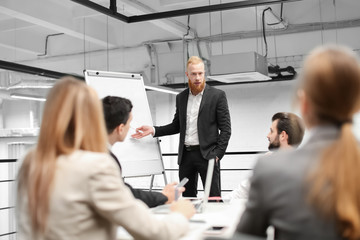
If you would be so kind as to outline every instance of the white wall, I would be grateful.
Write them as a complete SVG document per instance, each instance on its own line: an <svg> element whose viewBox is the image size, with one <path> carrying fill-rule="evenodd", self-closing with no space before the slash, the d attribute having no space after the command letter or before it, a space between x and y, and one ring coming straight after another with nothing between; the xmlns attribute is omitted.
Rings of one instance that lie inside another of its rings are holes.
<svg viewBox="0 0 360 240"><path fill-rule="evenodd" d="M275 83L262 83L242 85L232 85L218 87L225 91L228 97L232 123L232 136L229 143L228 151L263 151L267 149L267 142L266 138L272 114L279 111L293 111L291 107L293 89L296 82L277 82ZM150 59L147 51L144 46L133 48L118 49L109 51L109 66L107 62L106 51L98 51L86 54L84 63L84 54L78 54L54 57L47 57L31 61L23 62L23 64L41 67L47 69L81 74L83 69L96 69L100 70L138 72L144 71L148 74L147 79L149 79ZM325 43L332 43L345 44L354 49L360 49L360 34L359 27L345 29L317 31L290 34L278 36L268 36L269 51L268 56L272 61L278 61L281 67L285 67L295 62L299 65L295 66L300 68L302 56L306 56L311 49ZM168 48L157 47L158 57L154 63L159 72L155 76L155 83L167 83L166 74L175 74L177 82L184 82L183 71L184 73L185 52L182 42L171 42ZM210 47L210 52L206 51L204 41L200 44L206 58L211 54L225 54L239 52L257 51L264 54L263 40L259 38L247 38L221 42L211 42ZM161 93L149 93L149 97L154 123L159 125L168 123L172 120L175 110L175 96ZM32 108L25 102L8 102L3 103L3 127L30 127L28 108ZM252 166L253 160L239 160L240 157L226 156L222 162L222 168L226 169L235 168L242 168L243 163ZM177 153L178 136L171 137L163 137L161 144L163 153ZM176 157L169 157L165 163L167 168L177 168ZM189 44L189 55L195 55L199 54L194 42ZM228 180L225 175L223 186L230 189L235 181ZM169 180L178 180L176 170L169 175ZM0 143L0 148L2 155L6 147ZM360 137L360 131L356 132Z"/></svg>
<svg viewBox="0 0 360 240"><path fill-rule="evenodd" d="M251 151L266 151L268 144L266 137L271 123L271 118L274 113L281 111L289 111L297 113L297 110L292 107L293 103L293 98L297 82L293 81L275 82L217 86L217 88L224 90L227 96L230 111L232 126L232 135L227 150L228 152ZM222 172L222 186L224 190L230 190L237 186L240 181L251 173L250 171L233 171L230 169L251 169L255 162L256 156L248 155L226 155L221 163L221 168L227 170ZM155 92L148 92L149 102L154 124L159 125L170 123L172 121L175 111L175 95ZM161 147L162 153L177 153L179 136L177 135L161 138ZM174 181L178 181L177 170L177 157L164 157L165 169L174 169L174 171L167 171L167 177L169 182ZM147 188L149 185L149 178L144 178L139 180L131 179L126 180L136 186ZM7 141L20 141L16 138L8 139L1 138L0 143L2 158L7 158L4 154L7 150ZM360 116L355 117L355 132L360 138ZM155 180L155 187L160 187L164 185L162 176L157 176ZM36 141L35 137L28 137L22 141ZM8 116L15 122L17 118L12 114ZM27 122L23 119L16 123L12 123L20 126L20 122ZM27 113L18 113L19 116L23 115L28 119ZM132 125L139 125L142 123L133 123ZM9 121L5 116L5 121Z"/></svg>
<svg viewBox="0 0 360 240"><path fill-rule="evenodd" d="M3 110L6 115L5 117L4 115L4 128L29 128L30 126L30 107L31 101L19 100L11 101L7 100L4 104L4 108Z"/></svg>
<svg viewBox="0 0 360 240"><path fill-rule="evenodd" d="M267 137L271 123L271 118L274 113L282 111L294 112L299 115L299 111L296 107L296 101L294 97L296 92L297 80L290 81L254 83L252 84L224 85L215 87L225 91L228 101L231 118L232 128L232 133L227 150L227 152L256 151L267 151L268 143ZM221 168L225 170L221 174L223 190L230 190L235 188L242 180L250 175L252 171L234 171L231 169L252 169L257 157L256 155L226 155L221 162ZM163 125L171 122L175 112L175 95L166 94L157 92L147 92L154 125ZM162 153L178 153L179 134L160 138ZM169 181L179 181L177 169L177 156L163 157L165 169L173 169L166 173ZM149 178L139 179L128 179L127 181L139 187L148 188ZM354 131L360 140L360 115L356 115L354 119ZM155 177L155 187L159 187L163 186L163 181L162 176ZM202 184L199 184L199 188L202 189Z"/></svg>
<svg viewBox="0 0 360 240"><path fill-rule="evenodd" d="M217 86L216 88L222 89L227 95L232 126L232 133L227 150L227 152L260 151L267 151L268 144L267 137L271 123L271 118L274 113L281 111L289 111L297 113L297 110L292 107L293 103L293 98L297 81L291 81L254 83L250 84L229 85ZM232 169L251 169L255 163L256 155L226 155L221 162L221 168L226 170L221 173L223 190L230 190L234 188L239 184L241 180L248 177L251 171L229 171ZM149 102L151 108L153 119L155 125L163 125L171 122L175 112L175 96L167 94L155 92L148 92ZM161 137L161 147L162 153L178 153L179 134L171 136ZM177 157L164 157L164 164L166 169L177 169ZM169 181L178 181L177 171L168 171L167 176ZM154 184L163 185L162 177L158 175ZM140 184L133 180L127 180L135 184ZM202 184L199 184L199 188L202 189Z"/></svg>
<svg viewBox="0 0 360 240"><path fill-rule="evenodd" d="M4 159L18 157L23 153L23 151L19 152L16 156L9 154L9 144L23 142L27 143L31 143L35 142L37 138L31 134L33 129L37 129L39 126L42 113L43 105L45 103L23 100L4 100L2 104L2 116L3 128L0 128L0 159Z"/></svg>
<svg viewBox="0 0 360 240"><path fill-rule="evenodd" d="M232 134L227 151L265 151L267 148L267 141L266 137L271 123L271 118L274 113L281 111L292 111L297 113L296 109L292 109L293 97L295 90L296 80L291 81L247 84L215 86L226 93L228 101L232 125ZM162 93L149 92L148 94L152 112L154 124L159 125L170 123L172 121L175 111L175 96ZM161 143L163 153L172 153L177 152L178 137L163 137Z"/></svg>

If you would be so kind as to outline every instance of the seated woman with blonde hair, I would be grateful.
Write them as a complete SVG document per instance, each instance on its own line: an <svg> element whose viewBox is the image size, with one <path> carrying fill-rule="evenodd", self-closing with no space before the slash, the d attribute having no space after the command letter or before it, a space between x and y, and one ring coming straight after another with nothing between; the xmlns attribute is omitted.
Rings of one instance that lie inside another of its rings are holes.
<svg viewBox="0 0 360 240"><path fill-rule="evenodd" d="M139 200L135 200L129 189L124 185L117 167L109 155L106 144L107 137L101 103L95 91L82 81L68 77L59 80L49 93L45 106L37 146L26 155L19 172L18 181L17 210L18 232L18 239L68 240L72 239L83 240L112 240L116 239L117 226L122 226L136 239L177 239L188 231L188 220L195 212L193 205L189 202L184 200L173 203L171 207L172 213L161 220L152 215L146 205Z"/></svg>
<svg viewBox="0 0 360 240"><path fill-rule="evenodd" d="M270 225L274 226L276 239L292 239L303 240L314 239L318 240L343 239L360 239L360 152L359 145L352 131L352 123L353 115L360 110L360 67L358 59L352 51L346 48L337 46L327 46L314 50L305 62L300 82L299 98L300 108L305 124L309 131L308 141L299 149L289 152L280 152L260 159L254 169L249 195L249 199L236 231L254 235L265 236L266 229Z"/></svg>

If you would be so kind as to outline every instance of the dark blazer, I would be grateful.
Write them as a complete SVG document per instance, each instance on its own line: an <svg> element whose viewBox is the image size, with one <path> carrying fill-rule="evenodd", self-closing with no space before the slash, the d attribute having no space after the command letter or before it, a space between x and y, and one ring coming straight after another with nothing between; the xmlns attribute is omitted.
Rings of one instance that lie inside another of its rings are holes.
<svg viewBox="0 0 360 240"><path fill-rule="evenodd" d="M206 159L210 159L217 156L220 160L224 156L231 133L231 124L229 111L226 96L224 91L212 87L206 84L199 110L197 127L201 154ZM172 123L162 126L155 126L155 133L154 137L169 135L180 133L178 164L182 163L181 162L185 138L186 125L187 105L189 93L189 87L177 95L176 100L176 111Z"/></svg>
<svg viewBox="0 0 360 240"><path fill-rule="evenodd" d="M334 219L322 218L313 207L308 204L306 200L307 196L307 187L306 180L309 173L318 163L320 155L324 149L334 142L339 137L339 130L334 127L318 127L312 130L311 135L307 142L303 146L296 150L292 151L282 151L266 156L259 159L254 169L248 200L245 211L242 216L236 231L261 236L265 236L267 227L271 225L275 227L276 239L289 239L304 240L313 239L322 240L342 239L338 232L337 233Z"/></svg>
<svg viewBox="0 0 360 240"><path fill-rule="evenodd" d="M140 200L144 202L148 207L156 207L156 206L165 204L168 200L168 198L163 194L159 192L154 192L144 191L139 189L135 189L130 185L129 184L124 182L124 183L131 191L135 198ZM120 169L120 173L122 168L120 163L116 156L110 151L110 154L115 161L118 165Z"/></svg>

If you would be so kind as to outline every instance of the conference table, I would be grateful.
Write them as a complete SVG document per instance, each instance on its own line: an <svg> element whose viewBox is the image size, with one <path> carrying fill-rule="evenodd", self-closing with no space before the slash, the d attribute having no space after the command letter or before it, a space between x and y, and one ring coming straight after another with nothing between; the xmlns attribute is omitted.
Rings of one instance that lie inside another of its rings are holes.
<svg viewBox="0 0 360 240"><path fill-rule="evenodd" d="M237 199L239 200L232 200L231 202L217 203L209 202L205 207L202 213L197 213L189 220L190 224L190 228L186 235L181 238L181 240L202 240L209 237L213 237L230 238L234 234L236 227L241 215L244 210L246 200ZM117 237L118 240L128 240L133 239L123 228L119 227ZM213 227L225 227L220 231L212 230ZM160 218L166 215L164 214L155 214Z"/></svg>

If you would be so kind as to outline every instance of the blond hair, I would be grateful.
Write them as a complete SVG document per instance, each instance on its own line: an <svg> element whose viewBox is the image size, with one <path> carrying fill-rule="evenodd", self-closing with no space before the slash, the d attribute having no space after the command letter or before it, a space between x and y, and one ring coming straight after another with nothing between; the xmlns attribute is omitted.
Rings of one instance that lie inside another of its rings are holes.
<svg viewBox="0 0 360 240"><path fill-rule="evenodd" d="M35 149L27 154L19 173L19 185L18 189L19 197L27 195L28 201L28 208L33 232L38 233L44 233L46 229L46 224L49 211L49 202L51 194L51 188L56 170L56 162L59 155L65 154L70 154L76 150L86 150L96 152L106 152L106 133L101 103L95 91L84 83L84 82L71 77L65 77L56 83L49 93L44 109L41 127L37 145Z"/></svg>
<svg viewBox="0 0 360 240"><path fill-rule="evenodd" d="M314 171L311 172L308 179L309 188L308 199L311 204L316 207L324 217L335 217L339 230L343 238L352 239L360 239L360 176L359 172L360 166L360 150L357 142L352 132L351 120L354 113L358 111L360 107L360 73L359 62L353 53L348 49L337 47L324 47L314 51L305 62L302 87L313 108L314 120L317 124L332 124L340 127L340 134L338 139L322 153L319 164Z"/></svg>
<svg viewBox="0 0 360 240"><path fill-rule="evenodd" d="M186 71L188 71L188 66L192 64L197 64L201 63L204 64L203 60L199 57L197 56L192 56L188 59L187 64Z"/></svg>

